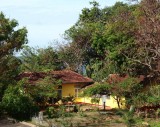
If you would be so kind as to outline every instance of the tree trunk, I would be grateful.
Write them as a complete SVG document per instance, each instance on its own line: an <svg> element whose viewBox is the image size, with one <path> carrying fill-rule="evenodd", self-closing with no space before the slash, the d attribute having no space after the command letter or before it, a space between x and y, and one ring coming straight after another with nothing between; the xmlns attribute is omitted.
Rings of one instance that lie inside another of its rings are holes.
<svg viewBox="0 0 160 127"><path fill-rule="evenodd" d="M119 110L121 108L120 105L120 98L118 96L116 99Z"/></svg>

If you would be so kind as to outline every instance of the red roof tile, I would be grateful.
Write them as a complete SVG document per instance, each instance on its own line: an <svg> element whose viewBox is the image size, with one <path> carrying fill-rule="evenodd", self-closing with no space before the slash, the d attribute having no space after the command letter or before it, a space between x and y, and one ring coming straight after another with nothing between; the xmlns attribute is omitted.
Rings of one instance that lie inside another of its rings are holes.
<svg viewBox="0 0 160 127"><path fill-rule="evenodd" d="M70 70L63 70L59 71L52 71L48 73L54 76L53 77L57 79L62 80L62 83L79 83L92 84L93 82L93 80L87 77L85 77L77 73ZM31 83L35 82L40 79L42 79L48 74L44 72L23 72L25 73L21 73L17 79L19 80L23 78L28 78L29 82Z"/></svg>
<svg viewBox="0 0 160 127"><path fill-rule="evenodd" d="M65 70L61 71L53 71L50 73L62 80L63 83L93 83L93 80L87 77L85 77L77 73L70 70Z"/></svg>

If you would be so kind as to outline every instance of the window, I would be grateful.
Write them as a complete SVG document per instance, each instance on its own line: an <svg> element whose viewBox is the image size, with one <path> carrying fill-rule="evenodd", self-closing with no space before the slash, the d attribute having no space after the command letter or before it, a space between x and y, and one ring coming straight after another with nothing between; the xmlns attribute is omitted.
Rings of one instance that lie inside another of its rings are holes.
<svg viewBox="0 0 160 127"><path fill-rule="evenodd" d="M78 97L81 89L79 86L76 86L75 89L75 97Z"/></svg>
<svg viewBox="0 0 160 127"><path fill-rule="evenodd" d="M62 86L60 86L62 85L58 86L57 91L57 97L61 99L62 97Z"/></svg>
<svg viewBox="0 0 160 127"><path fill-rule="evenodd" d="M62 89L59 89L57 90L58 98L62 98Z"/></svg>

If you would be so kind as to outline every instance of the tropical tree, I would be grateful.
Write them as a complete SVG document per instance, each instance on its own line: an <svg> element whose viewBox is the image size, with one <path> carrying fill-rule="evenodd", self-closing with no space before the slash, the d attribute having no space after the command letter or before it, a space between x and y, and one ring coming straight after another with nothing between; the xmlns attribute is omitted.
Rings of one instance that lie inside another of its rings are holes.
<svg viewBox="0 0 160 127"><path fill-rule="evenodd" d="M128 106L128 108L132 105L134 105L133 100L134 96L141 91L142 91L142 85L138 83L140 82L138 78L129 77L123 80L124 81L118 82L116 81L111 84L109 85L111 85L111 89L110 90L112 94L114 99L117 101L117 104L119 108L121 107L120 103L125 99L125 104L127 108Z"/></svg>
<svg viewBox="0 0 160 127"><path fill-rule="evenodd" d="M12 19L12 20L8 18L1 12L0 15L0 101L2 97L5 89L7 88L8 84L10 84L14 78L17 73L20 62L18 58L14 56L14 53L22 49L23 44L26 44L27 42L27 31L25 27L21 28L22 29L17 29L18 23L15 19Z"/></svg>
<svg viewBox="0 0 160 127"><path fill-rule="evenodd" d="M82 14L80 14L79 19L76 24L71 27L70 29L65 32L65 37L69 42L70 43L69 46L65 47L66 51L70 51L70 55L71 53L73 57L73 60L67 61L66 59L66 61L71 67L71 68L76 70L81 66L89 66L90 69L87 70L87 74L90 78L92 76L93 70L91 66L92 66L92 62L96 59L103 59L103 57L98 54L95 49L91 46L92 44L92 37L94 33L99 31L103 30L104 23L102 22L103 16L105 12L100 9L98 3L94 1L89 3L93 5L92 6L91 8L85 8L82 10ZM67 55L66 57L68 58ZM65 51L64 49L63 51ZM72 62L73 61L75 62Z"/></svg>
<svg viewBox="0 0 160 127"><path fill-rule="evenodd" d="M24 28L16 30L14 29L18 26L18 22L15 19L11 20L5 17L5 16L1 11L0 16L0 44L0 56L1 60L4 56L11 54L13 54L14 51L19 51L22 47L23 44L27 43L27 37L26 39L27 34L26 36L27 31L26 28Z"/></svg>
<svg viewBox="0 0 160 127"><path fill-rule="evenodd" d="M58 53L51 47L45 48L47 49L39 48L33 48L26 46L23 51L21 55L23 55L20 58L22 62L21 69L24 71L36 72L43 71L55 70L59 70L63 69L63 64L59 58Z"/></svg>
<svg viewBox="0 0 160 127"><path fill-rule="evenodd" d="M68 30L67 30L65 34L70 43L70 46L68 46L68 49L74 49L69 52L79 57L75 57L74 61L78 60L77 66L81 65L85 65L88 77L91 77L97 81L99 81L104 78L110 73L121 73L125 72L130 69L126 68L129 64L129 60L126 58L125 54L130 51L131 47L134 47L134 39L133 35L134 27L132 19L133 19L132 12L136 9L136 5L130 6L121 2L117 2L114 6L110 7L106 7L100 10L98 3L94 1L95 2L91 2L92 6L91 8L84 8L81 13L77 22L77 23ZM129 18L126 21L126 17Z"/></svg>
<svg viewBox="0 0 160 127"><path fill-rule="evenodd" d="M26 93L30 95L32 98L34 103L35 102L37 105L44 106L50 103L50 104L55 103L61 98L57 97L59 96L58 93L57 89L61 86L61 81L59 80L57 80L53 77L54 76L48 73L44 73L45 77L40 79L39 79L33 83L31 80L26 80L26 82L24 84L25 89Z"/></svg>
<svg viewBox="0 0 160 127"><path fill-rule="evenodd" d="M104 57L103 58L102 60L99 60L99 63L101 63L101 66L99 67L97 72L99 72L106 76L106 78L109 73L117 73L121 74L125 73L129 73L129 68L130 62L125 56L125 54L133 53L135 49L134 46L134 39L133 35L134 27L134 23L131 19L134 17L130 14L132 14L136 7L137 6L130 6L126 4L120 3L122 2L117 2L114 6L106 9L107 11L106 15L109 15L103 30L99 30L100 32L95 33L93 37L92 46L97 52L99 54ZM125 16L126 18L127 16L128 20L126 20ZM103 71L98 71L101 70ZM131 49L132 47L132 51Z"/></svg>
<svg viewBox="0 0 160 127"><path fill-rule="evenodd" d="M70 46L67 48L76 47L71 51L73 54L77 54L77 57L78 65L84 65L88 68L88 72L89 76L99 81L95 75L95 74L100 73L99 75L103 74L107 75L107 71L98 71L101 70L109 70L110 73L127 73L131 75L143 75L153 77L159 77L159 53L159 25L159 2L155 0L150 1L148 0L143 0L139 3L134 5L123 4L122 2L117 2L113 7L107 7L103 9L99 9L98 3L92 2L93 7L89 8L84 8L81 13L77 23L66 32L67 37L70 41Z"/></svg>

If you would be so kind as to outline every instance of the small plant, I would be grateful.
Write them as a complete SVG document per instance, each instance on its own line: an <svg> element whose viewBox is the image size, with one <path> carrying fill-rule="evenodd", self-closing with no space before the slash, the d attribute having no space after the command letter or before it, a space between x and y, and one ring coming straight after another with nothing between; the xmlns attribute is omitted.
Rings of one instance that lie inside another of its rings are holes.
<svg viewBox="0 0 160 127"><path fill-rule="evenodd" d="M115 122L116 123L122 123L122 121L116 119Z"/></svg>
<svg viewBox="0 0 160 127"><path fill-rule="evenodd" d="M98 98L92 98L91 101L92 104L96 103L94 104L99 104L100 99Z"/></svg>
<svg viewBox="0 0 160 127"><path fill-rule="evenodd" d="M47 108L45 113L47 114L48 118L53 118L57 117L56 111L54 107L49 107Z"/></svg>
<svg viewBox="0 0 160 127"><path fill-rule="evenodd" d="M79 111L79 115L82 117L87 117L87 116L83 111Z"/></svg>
<svg viewBox="0 0 160 127"><path fill-rule="evenodd" d="M73 124L70 120L64 119L58 122L62 123L60 124L64 126L62 127L73 127Z"/></svg>
<svg viewBox="0 0 160 127"><path fill-rule="evenodd" d="M57 111L58 118L59 117L63 117L61 118L68 117L72 117L74 115L72 113L68 112L66 112L66 110L65 106L62 105L62 107L61 105Z"/></svg>
<svg viewBox="0 0 160 127"><path fill-rule="evenodd" d="M152 121L154 122L151 122L149 123L150 127L160 127L160 123L158 122Z"/></svg>
<svg viewBox="0 0 160 127"><path fill-rule="evenodd" d="M67 96L69 97L64 97L60 100L62 100L62 104L63 102L64 104L70 102L72 102L73 104L74 98L73 96Z"/></svg>
<svg viewBox="0 0 160 127"><path fill-rule="evenodd" d="M120 109L116 110L118 109L114 109L115 111L115 115L118 115L122 117L124 115L124 111L125 113L126 111Z"/></svg>
<svg viewBox="0 0 160 127"><path fill-rule="evenodd" d="M60 106L60 109L58 110L59 116L61 119L60 121L59 119L59 123L64 127L73 127L73 122L72 124L73 120L73 114L69 113L71 112L67 112L66 113L65 108L64 106Z"/></svg>
<svg viewBox="0 0 160 127"><path fill-rule="evenodd" d="M122 119L123 117L124 123L128 126L126 127L131 127L136 123L134 117L134 113L129 111L124 113L123 114Z"/></svg>
<svg viewBox="0 0 160 127"><path fill-rule="evenodd" d="M156 115L157 120L159 118L160 110L160 109L157 109L155 113Z"/></svg>

